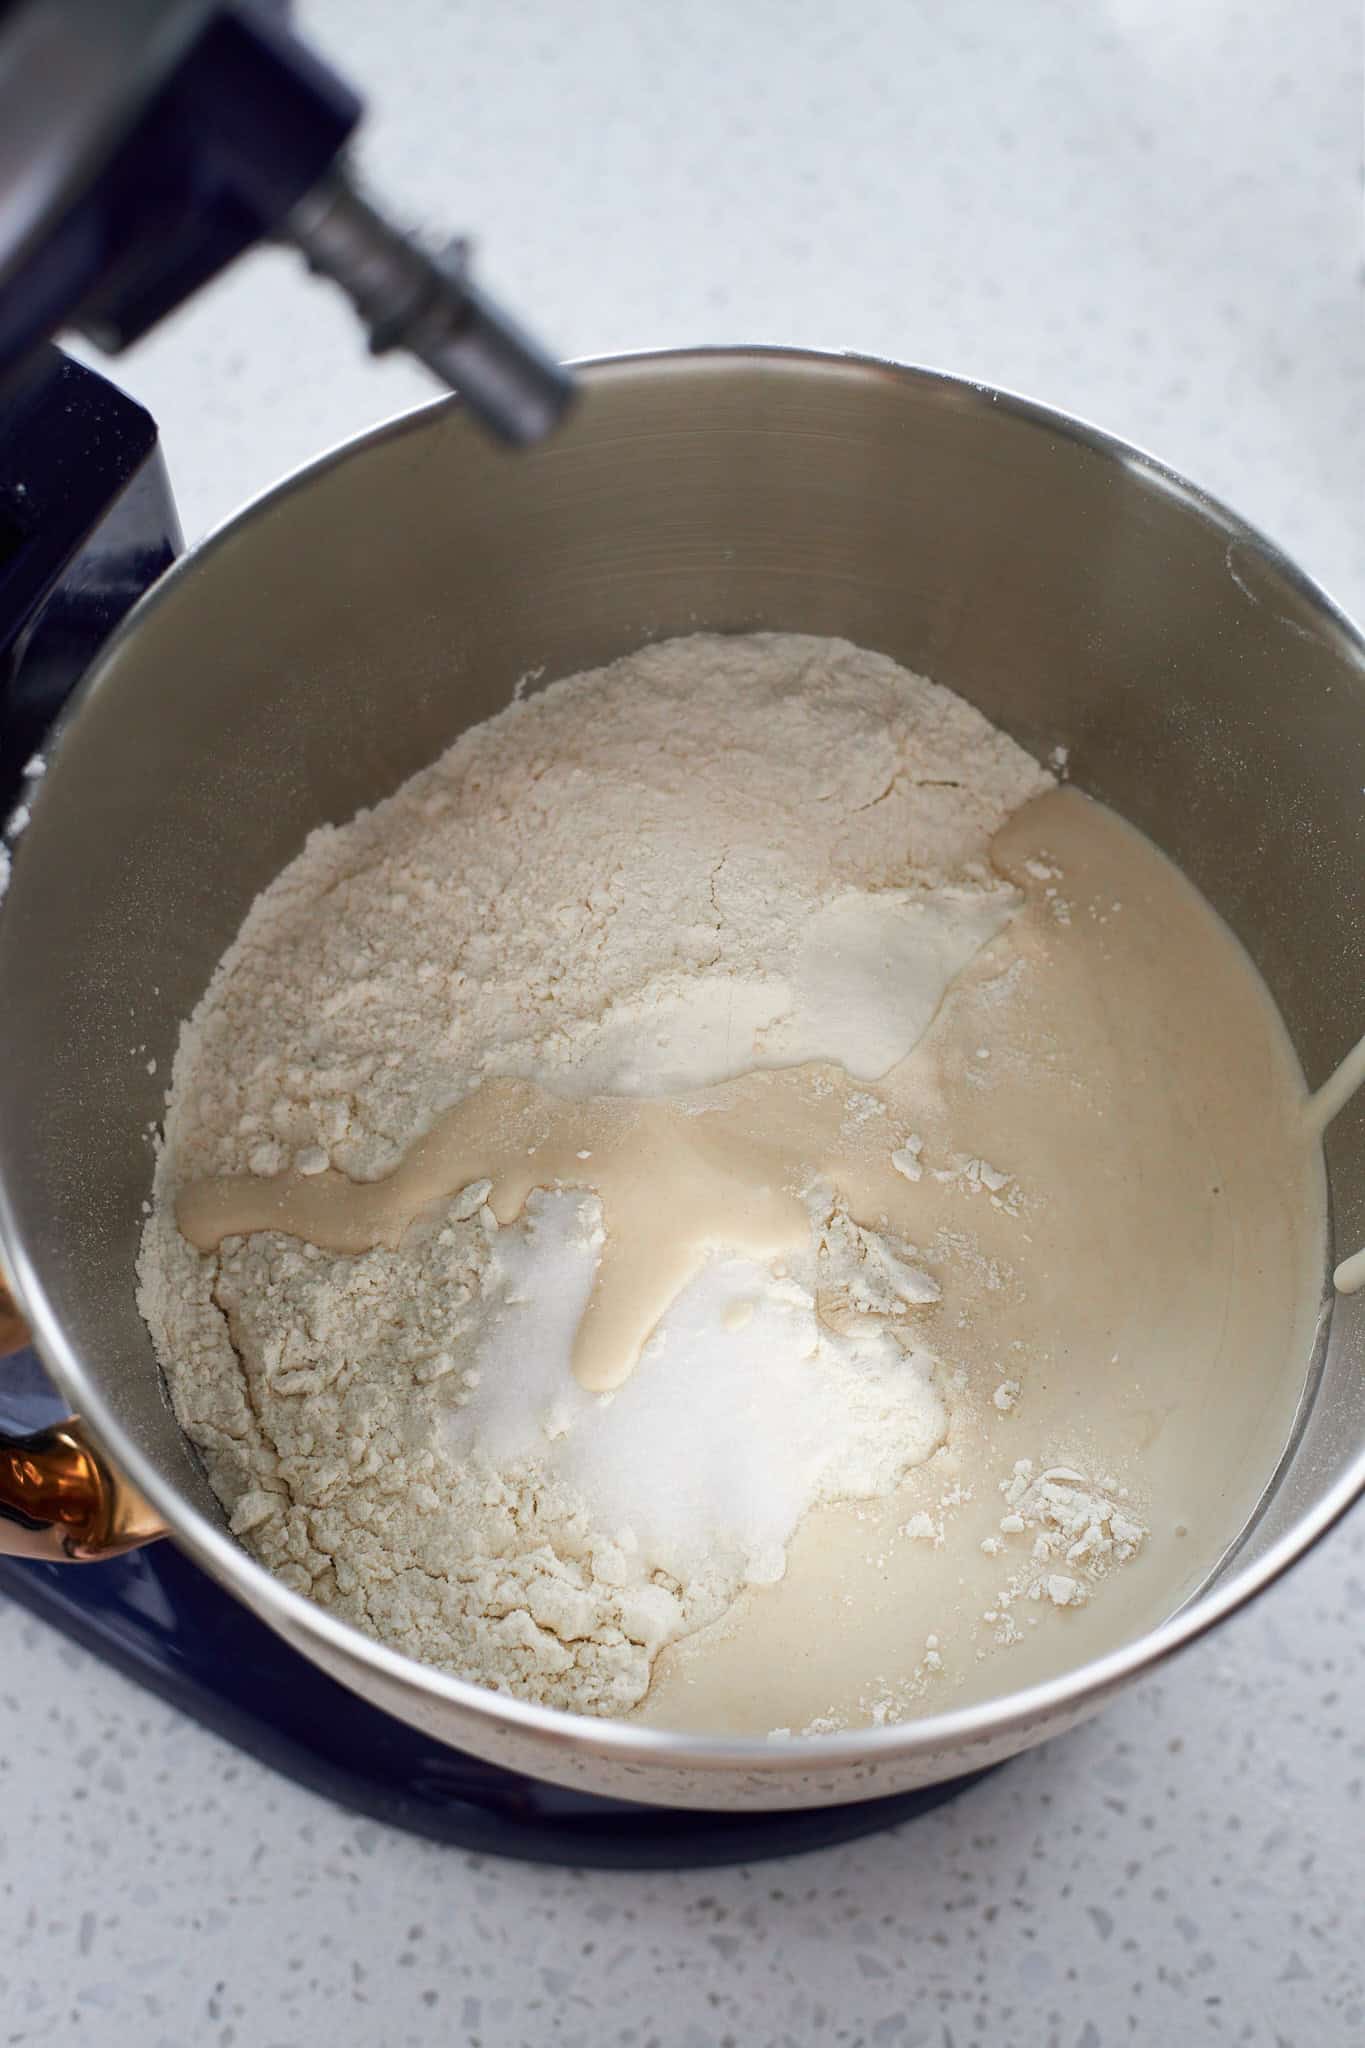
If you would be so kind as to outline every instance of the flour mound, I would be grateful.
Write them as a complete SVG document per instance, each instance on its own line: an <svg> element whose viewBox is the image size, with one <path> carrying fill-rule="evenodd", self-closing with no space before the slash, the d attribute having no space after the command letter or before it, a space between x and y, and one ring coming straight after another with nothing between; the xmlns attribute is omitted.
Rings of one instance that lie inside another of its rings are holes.
<svg viewBox="0 0 1365 2048"><path fill-rule="evenodd" d="M779 1272L717 1255L666 1314L629 1384L605 1403L573 1382L566 1352L601 1246L601 1204L551 1190L500 1231L476 1184L412 1228L399 1247L345 1259L269 1231L197 1254L174 1227L176 1191L202 1175L335 1167L361 1180L385 1175L441 1113L495 1074L523 1075L560 1094L663 1093L761 1066L825 1057L871 1079L911 1048L950 979L1009 918L1011 895L988 863L990 837L1052 779L957 696L849 644L793 635L666 642L509 707L372 811L318 833L252 908L180 1041L140 1271L140 1297L177 1410L241 1539L282 1578L387 1643L479 1682L584 1713L622 1713L643 1697L659 1648L722 1614L743 1586L780 1578L792 1529L817 1500L883 1495L941 1442L947 1424L930 1351L912 1327L938 1293L916 1250L848 1218L832 1194L813 1199L810 1248Z"/></svg>

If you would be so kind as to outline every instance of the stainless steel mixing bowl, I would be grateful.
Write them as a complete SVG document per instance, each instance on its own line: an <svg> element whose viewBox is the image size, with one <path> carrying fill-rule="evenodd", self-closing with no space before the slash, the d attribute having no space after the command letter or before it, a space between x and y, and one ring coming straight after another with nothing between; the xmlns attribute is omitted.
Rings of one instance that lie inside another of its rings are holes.
<svg viewBox="0 0 1365 2048"><path fill-rule="evenodd" d="M845 636L951 684L1042 757L1065 745L1075 780L1133 819L1186 870L1246 943L1283 1011L1311 1082L1324 1078L1365 1026L1365 643L1319 590L1233 515L1155 462L1072 420L989 389L874 362L776 351L716 351L639 357L589 367L580 410L558 438L530 455L497 452L442 402L339 450L272 492L181 563L136 610L83 686L64 723L0 917L0 1253L45 1360L100 1448L93 1460L68 1438L65 1483L101 1479L115 1503L90 1546L145 1532L149 1516L299 1650L359 1693L444 1741L521 1770L605 1793L677 1805L774 1807L856 1800L934 1781L1006 1756L1076 1723L1137 1673L1227 1615L1302 1554L1365 1485L1365 1295L1336 1303L1294 1443L1252 1530L1193 1604L1141 1640L1029 1692L902 1726L780 1744L687 1738L515 1704L384 1650L276 1582L235 1543L171 1414L133 1297L133 1264L151 1164L145 1132L158 1117L177 1032L252 900L316 827L374 801L508 699L521 676L569 674L667 634L766 627ZM1327 1145L1339 1251L1365 1245L1365 1101L1336 1120Z"/></svg>

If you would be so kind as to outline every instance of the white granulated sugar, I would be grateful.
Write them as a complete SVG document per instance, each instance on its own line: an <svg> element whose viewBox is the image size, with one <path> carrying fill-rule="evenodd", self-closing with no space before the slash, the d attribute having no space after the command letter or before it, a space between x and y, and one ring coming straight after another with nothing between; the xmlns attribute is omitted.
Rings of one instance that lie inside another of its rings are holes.
<svg viewBox="0 0 1365 2048"><path fill-rule="evenodd" d="M944 1439L947 1413L913 1319L938 1297L932 1257L853 1220L829 1190L812 1194L809 1247L767 1267L717 1253L673 1302L627 1383L609 1396L586 1393L569 1373L570 1347L602 1247L602 1206L579 1190L535 1194L515 1223L499 1228L476 1182L410 1229L399 1248L343 1258L270 1232L197 1254L175 1229L173 1200L187 1180L232 1172L385 1175L441 1113L494 1075L522 1075L559 1094L665 1093L758 1068L823 1058L870 1082L912 1048L954 975L1001 929L1019 899L988 865L990 837L1051 779L957 696L844 642L763 635L667 642L511 705L374 810L319 832L253 907L180 1042L140 1267L141 1297L177 1410L240 1537L283 1579L390 1644L483 1683L581 1712L622 1713L643 1697L659 1647L721 1614L744 1586L779 1579L796 1522L818 1500L882 1496ZM915 1179L920 1144L887 1130L899 1171Z"/></svg>
<svg viewBox="0 0 1365 2048"><path fill-rule="evenodd" d="M783 1575L784 1547L801 1515L814 1500L882 1495L941 1442L946 1424L929 1357L907 1342L906 1330L884 1319L836 1334L815 1312L822 1245L790 1260L784 1281L748 1260L715 1258L676 1299L637 1369L606 1403L563 1376L563 1361L590 1286L600 1227L600 1206L568 1192L531 1198L524 1229L500 1230L489 1257L495 1278L480 1356L480 1388L452 1418L447 1440L461 1461L478 1451L509 1467L540 1455L551 1474L585 1500L608 1529L630 1528L640 1555L688 1590L689 1600L729 1598L740 1583L771 1583ZM550 1452L537 1436L552 1413L559 1426ZM781 1457L754 1458L754 1442L782 1444ZM752 1311L740 1320L726 1315L736 1301Z"/></svg>

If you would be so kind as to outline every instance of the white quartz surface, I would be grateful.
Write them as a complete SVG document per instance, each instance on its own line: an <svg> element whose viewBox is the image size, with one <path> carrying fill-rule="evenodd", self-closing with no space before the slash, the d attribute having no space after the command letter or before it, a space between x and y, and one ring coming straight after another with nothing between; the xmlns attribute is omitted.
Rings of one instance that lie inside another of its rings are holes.
<svg viewBox="0 0 1365 2048"><path fill-rule="evenodd" d="M876 2045L880 2048L1091 2048L1161 2039L1333 2048L1365 2039L1365 1525L1360 1513L1255 1609L1128 1694L1100 1720L902 1832L783 1864L664 1878L586 1875L465 1857L363 1823L267 1773L13 1611L0 1606L0 2047L402 2048L402 2044ZM1262 525L1350 608L1365 610L1365 359L1360 222L1360 36L1355 0L1029 0L867 0L854 10L798 0L578 0L477 8L444 0L317 0L304 18L375 100L365 156L375 177L431 222L479 231L487 278L568 354L679 342L762 340L857 348L958 370L1052 401L1151 447ZM360 360L342 314L279 253L253 257L117 371L158 415L191 536L320 448L426 394L417 372Z"/></svg>

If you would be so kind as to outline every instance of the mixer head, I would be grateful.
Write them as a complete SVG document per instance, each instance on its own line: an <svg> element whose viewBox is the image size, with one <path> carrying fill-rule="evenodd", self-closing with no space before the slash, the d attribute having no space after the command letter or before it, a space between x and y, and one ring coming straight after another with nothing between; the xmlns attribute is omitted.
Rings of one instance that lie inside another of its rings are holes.
<svg viewBox="0 0 1365 2048"><path fill-rule="evenodd" d="M52 334L73 328L111 352L127 347L246 249L268 237L296 245L313 271L338 283L360 315L373 351L406 350L462 395L472 412L509 443L533 443L552 428L572 396L567 373L472 283L462 242L434 251L397 224L359 189L344 152L363 111L359 97L291 33L279 0L0 0L0 380L14 373Z"/></svg>

